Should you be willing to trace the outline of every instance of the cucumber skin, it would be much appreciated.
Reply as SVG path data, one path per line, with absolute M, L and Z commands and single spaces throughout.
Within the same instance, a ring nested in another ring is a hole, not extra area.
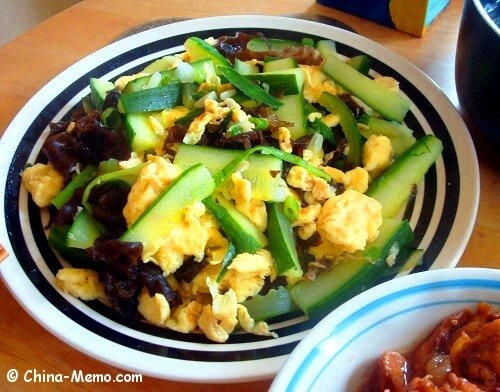
M 273 94 L 292 95 L 299 94 L 302 90 L 304 78 L 300 68 L 298 68 L 279 71 L 272 71 L 247 75 L 250 80 L 254 82 L 258 82 L 261 84 L 266 83 L 269 87 L 269 92 Z
M 171 83 L 164 86 L 156 87 L 121 95 L 119 101 L 123 108 L 124 112 L 128 114 L 133 113 L 142 113 L 155 111 L 172 108 L 181 104 L 181 98 L 182 88 L 180 83 Z
M 298 68 L 298 65 L 296 60 L 292 58 L 288 57 L 287 58 L 283 58 L 275 60 L 274 60 L 264 63 L 263 70 L 264 73 L 269 72 L 276 71 L 280 71 L 290 69 Z
M 97 110 L 101 111 L 107 92 L 115 88 L 114 84 L 111 82 L 95 78 L 90 78 L 91 102 L 92 100 L 93 105 Z
M 404 125 L 394 122 L 366 115 L 362 115 L 358 121 L 361 123 L 366 124 L 369 128 L 360 130 L 361 134 L 367 139 L 372 135 L 382 135 L 389 138 L 395 155 L 400 156 L 417 141 L 413 135 L 413 131 Z
M 395 162 L 374 181 L 367 190 L 366 195 L 378 200 L 382 205 L 382 216 L 385 218 L 395 216 L 410 196 L 414 185 L 418 185 L 425 175 L 427 171 L 434 163 L 441 153 L 443 148 L 442 143 L 438 138 L 433 135 L 426 135 L 420 139 L 395 160 Z
M 270 201 L 281 201 L 278 190 L 280 177 L 273 177 L 269 171 L 277 171 L 281 173 L 283 169 L 283 162 L 278 158 L 267 155 L 252 154 L 247 160 L 250 166 L 242 173 L 243 178 L 250 180 L 252 183 L 252 198 L 257 200 Z M 205 165 L 210 172 L 214 175 L 221 171 L 224 167 L 241 154 L 242 150 L 233 150 L 194 145 L 180 144 L 178 151 L 174 159 L 173 163 L 184 169 L 196 163 L 201 163 Z M 227 186 L 224 183 L 223 187 Z
M 256 322 L 269 319 L 296 311 L 299 309 L 291 300 L 289 291 L 284 286 L 280 286 L 276 289 L 271 289 L 267 294 L 263 295 L 258 294 L 247 300 L 242 303 L 247 309 L 250 315 Z
M 282 211 L 282 206 L 277 203 L 267 203 L 268 219 L 267 235 L 269 242 L 269 247 L 275 263 L 277 275 L 293 277 L 299 277 L 303 275 L 298 256 L 292 227 Z
M 94 243 L 94 241 L 104 233 L 104 230 L 99 223 L 95 221 L 91 215 L 87 213 L 85 209 L 82 209 L 76 216 L 68 231 L 66 239 L 66 247 L 71 248 L 86 249 L 91 247 Z
M 291 288 L 290 293 L 293 301 L 311 318 L 323 316 L 346 301 L 370 287 L 391 268 L 385 261 L 391 248 L 395 243 L 399 244 L 401 253 L 410 247 L 413 240 L 413 231 L 407 221 L 390 220 L 383 223 L 393 227 L 389 238 L 377 252 L 379 256 L 375 261 L 366 256 L 370 253 L 367 246 L 367 251 L 356 252 L 361 258 L 342 262 L 333 266 L 329 271 L 318 275 L 315 281 L 304 281 Z M 337 288 L 328 290 L 328 287 L 334 286 L 340 274 L 347 275 L 348 280 L 336 284 Z M 317 296 L 320 283 L 327 287 L 319 297 L 311 301 L 311 297 Z
M 191 57 L 195 60 L 211 59 L 215 65 L 231 66 L 230 62 L 215 48 L 200 38 L 198 37 L 190 37 L 185 41 L 184 46 Z
M 294 122 L 294 126 L 287 127 L 290 131 L 292 140 L 295 140 L 307 134 L 308 133 L 307 126 L 307 118 L 305 113 L 304 100 L 302 93 L 294 95 L 286 95 L 278 99 L 284 104 L 274 112 L 280 121 Z
M 253 254 L 267 245 L 267 239 L 253 224 L 249 219 L 238 211 L 228 203 L 223 205 L 219 204 L 213 199 L 209 197 L 202 201 L 208 209 L 215 217 L 224 231 L 226 235 L 234 246 L 236 250 L 236 254 L 247 253 Z
M 70 228 L 69 225 L 58 226 L 56 225 L 52 225 L 49 231 L 48 240 L 50 247 L 56 251 L 62 256 L 66 259 L 71 261 L 73 267 L 82 268 L 89 268 L 89 262 L 86 251 L 82 249 L 75 248 L 71 248 L 66 246 L 66 242 L 67 234 Z
M 209 171 L 201 164 L 197 164 L 188 169 L 172 181 L 157 197 L 154 201 L 139 217 L 128 229 L 121 237 L 121 241 L 126 242 L 139 242 L 146 243 L 151 240 L 164 236 L 169 232 L 172 225 L 182 217 L 183 211 L 183 207 L 196 201 L 201 201 L 207 197 L 213 192 L 214 186 L 214 181 Z
M 247 44 L 247 49 L 256 52 L 263 52 L 276 50 L 278 51 L 283 50 L 287 48 L 294 47 L 298 47 L 302 45 L 299 42 L 288 40 L 269 38 L 252 38 Z
M 391 120 L 401 123 L 410 107 L 410 101 L 394 92 L 376 83 L 371 79 L 356 70 L 341 60 L 334 56 L 329 56 L 322 66 L 323 72 L 340 84 L 351 93 L 356 96 L 384 117 Z
M 125 131 L 128 142 L 132 150 L 142 155 L 146 151 L 154 150 L 162 145 L 162 142 L 159 136 L 155 133 L 150 124 L 149 116 L 154 114 L 152 113 L 131 113 L 125 115 Z

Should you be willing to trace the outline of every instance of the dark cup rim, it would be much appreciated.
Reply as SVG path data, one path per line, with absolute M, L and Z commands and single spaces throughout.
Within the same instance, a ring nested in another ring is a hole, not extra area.
M 490 26 L 491 30 L 497 34 L 497 36 L 500 36 L 500 27 L 496 25 L 496 24 L 485 10 L 483 5 L 480 0 L 472 0 L 478 12 L 483 20 Z

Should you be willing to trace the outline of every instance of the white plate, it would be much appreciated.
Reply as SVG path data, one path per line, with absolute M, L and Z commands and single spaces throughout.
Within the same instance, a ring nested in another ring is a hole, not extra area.
M 186 38 L 193 35 L 205 38 L 210 36 L 231 35 L 237 31 L 254 32 L 261 31 L 270 37 L 293 38 L 309 36 L 315 39 L 328 38 L 337 41 L 340 54 L 349 55 L 365 52 L 374 58 L 374 72 L 392 76 L 400 81 L 402 90 L 413 102 L 406 121 L 419 137 L 427 133 L 435 133 L 444 143 L 443 156 L 429 172 L 418 191 L 414 204 L 407 215 L 416 234 L 416 245 L 426 250 L 422 269 L 450 268 L 456 265 L 470 236 L 477 210 L 479 185 L 477 160 L 468 132 L 454 108 L 441 91 L 420 71 L 410 63 L 380 45 L 353 33 L 317 22 L 280 17 L 246 15 L 219 17 L 185 21 L 155 28 L 118 41 L 83 59 L 60 74 L 38 92 L 26 105 L 11 123 L 0 142 L 0 208 L 6 214 L 0 229 L 0 240 L 12 256 L 0 265 L 2 278 L 14 296 L 37 321 L 62 340 L 93 357 L 122 368 L 156 377 L 203 382 L 226 382 L 269 378 L 276 374 L 288 355 L 316 322 L 303 318 L 295 318 L 273 325 L 280 337 L 276 339 L 261 338 L 246 334 L 234 334 L 226 344 L 214 344 L 197 334 L 185 335 L 135 322 L 129 322 L 113 315 L 103 305 L 92 303 L 84 303 L 60 292 L 54 284 L 54 275 L 65 262 L 58 259 L 48 247 L 43 227 L 47 217 L 34 206 L 20 182 L 19 174 L 27 163 L 35 162 L 40 154 L 40 148 L 48 133 L 48 122 L 62 120 L 89 93 L 88 80 L 90 76 L 110 79 L 136 71 L 155 58 L 182 50 L 182 45 Z
M 500 270 L 468 268 L 458 268 L 453 270 L 428 271 L 410 275 L 386 282 L 361 294 L 339 307 L 322 320 L 296 348 L 273 382 L 270 392 L 294 392 L 321 391 L 342 392 L 351 390 L 380 356 L 387 350 L 405 351 L 412 348 L 414 344 L 424 338 L 447 316 L 465 308 L 475 309 L 478 302 L 484 301 L 498 308 L 500 304 Z

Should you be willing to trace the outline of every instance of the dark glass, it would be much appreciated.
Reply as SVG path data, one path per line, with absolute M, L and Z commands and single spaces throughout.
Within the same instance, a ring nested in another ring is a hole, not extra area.
M 457 92 L 461 107 L 474 123 L 477 128 L 486 135 L 489 141 L 496 146 L 500 146 L 500 30 L 486 17 L 479 0 L 465 0 L 462 18 L 457 45 L 456 62 L 456 80 Z M 482 0 L 486 3 L 498 3 L 498 1 Z M 494 12 L 498 12 L 497 6 Z

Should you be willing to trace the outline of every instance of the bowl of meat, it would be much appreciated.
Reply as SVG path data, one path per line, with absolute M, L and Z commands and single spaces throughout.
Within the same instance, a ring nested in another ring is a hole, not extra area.
M 426 271 L 396 279 L 379 285 L 352 299 L 331 313 L 298 345 L 272 384 L 271 391 L 395 391 L 497 391 L 500 385 L 499 362 L 500 316 L 500 270 L 469 268 L 458 268 L 453 270 Z

